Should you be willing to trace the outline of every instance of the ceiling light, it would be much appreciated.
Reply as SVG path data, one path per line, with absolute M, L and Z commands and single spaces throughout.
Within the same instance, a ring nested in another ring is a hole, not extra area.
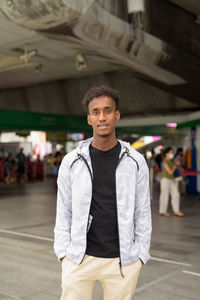
M 75 63 L 77 70 L 78 70 L 80 71 L 88 66 L 86 60 L 84 56 L 81 52 L 78 52 L 75 57 Z
M 30 50 L 28 50 L 28 45 L 27 43 L 24 47 L 24 54 L 20 56 L 20 59 L 24 61 L 26 63 L 32 62 L 31 61 L 33 56 L 37 55 L 37 51 L 36 49 Z
M 38 53 L 37 52 L 36 50 L 30 50 L 32 51 L 28 51 L 24 54 L 20 56 L 20 59 L 24 60 L 26 63 L 31 61 L 32 56 L 34 56 Z
M 144 0 L 128 0 L 128 12 L 129 14 L 139 12 L 143 12 L 145 9 Z
M 176 128 L 177 127 L 177 123 L 167 123 L 166 126 L 168 127 L 172 127 Z

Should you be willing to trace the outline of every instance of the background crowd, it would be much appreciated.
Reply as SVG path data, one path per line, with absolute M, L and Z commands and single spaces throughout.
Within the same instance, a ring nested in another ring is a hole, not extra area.
M 185 193 L 185 178 L 181 174 L 184 169 L 189 168 L 188 159 L 189 156 L 187 150 L 184 154 L 183 148 L 178 148 L 175 153 L 175 155 L 172 147 L 166 147 L 165 149 L 161 149 L 160 153 L 156 155 L 153 150 L 145 155 L 146 160 L 149 167 L 153 172 L 153 180 L 159 182 L 160 190 L 159 211 L 160 215 L 168 217 L 172 215 L 168 212 L 169 208 L 169 201 L 171 198 L 171 205 L 174 215 L 181 217 L 185 215 L 180 211 L 180 195 Z M 66 153 L 63 147 L 61 150 L 47 156 L 42 159 L 38 156 L 36 160 L 32 160 L 30 156 L 25 156 L 22 147 L 14 157 L 12 153 L 8 153 L 3 149 L 0 150 L 0 180 L 8 184 L 14 182 L 23 183 L 28 180 L 43 179 L 46 175 L 50 175 L 57 179 L 59 167 Z
M 29 156 L 25 156 L 23 148 L 20 148 L 18 153 L 14 156 L 12 153 L 8 153 L 5 149 L 0 149 L 0 181 L 3 181 L 8 184 L 15 182 L 23 183 L 28 180 L 39 179 L 44 179 L 45 176 L 48 175 L 54 176 L 56 178 L 58 174 L 59 167 L 63 158 L 66 153 L 64 149 L 61 149 L 58 153 L 58 151 L 52 154 L 48 155 L 41 159 L 39 155 L 36 160 L 31 160 L 33 159 Z

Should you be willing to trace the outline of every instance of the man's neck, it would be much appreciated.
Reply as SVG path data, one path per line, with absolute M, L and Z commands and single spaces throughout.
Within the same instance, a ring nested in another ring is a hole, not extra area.
M 100 137 L 96 138 L 94 137 L 92 142 L 92 146 L 97 149 L 104 151 L 106 151 L 112 149 L 117 143 L 117 141 L 116 136 L 113 136 L 112 138 L 109 136 L 105 137 Z

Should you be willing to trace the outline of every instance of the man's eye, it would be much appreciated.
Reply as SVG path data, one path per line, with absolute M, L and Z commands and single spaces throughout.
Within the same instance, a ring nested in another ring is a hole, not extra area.
M 97 111 L 93 111 L 93 115 L 96 115 L 94 116 L 98 115 L 98 112 Z
M 111 111 L 111 109 L 106 109 L 106 113 L 110 113 Z

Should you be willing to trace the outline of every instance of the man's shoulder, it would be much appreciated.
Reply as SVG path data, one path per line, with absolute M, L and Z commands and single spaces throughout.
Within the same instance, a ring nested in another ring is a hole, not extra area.
M 138 151 L 135 149 L 131 147 L 130 148 L 130 154 L 134 157 L 140 161 L 143 161 L 144 160 L 144 156 Z
M 73 163 L 74 160 L 78 157 L 78 153 L 83 153 L 83 154 L 87 153 L 89 148 L 89 144 L 91 143 L 92 139 L 90 138 L 91 139 L 87 139 L 79 142 L 78 146 L 73 150 L 68 153 L 64 156 L 63 161 L 65 163 Z
M 147 169 L 147 164 L 145 159 L 143 155 L 139 152 L 136 150 L 132 148 L 131 147 L 130 154 L 133 158 L 134 158 L 138 165 L 138 171 L 144 171 L 145 169 L 146 167 Z
M 130 146 L 130 144 L 124 141 L 119 140 L 122 146 L 126 148 L 128 151 L 129 155 L 135 162 L 137 166 L 138 171 L 140 170 L 144 170 L 142 169 L 145 168 L 146 162 L 144 156 L 139 152 Z
M 144 160 L 144 156 L 139 152 L 135 149 L 131 147 L 129 143 L 123 141 L 119 141 L 128 149 L 130 155 L 136 160 L 139 162 L 142 162 Z
M 77 148 L 75 148 L 75 149 L 71 151 L 65 155 L 62 162 L 65 163 L 69 163 L 70 165 L 70 161 L 72 164 L 73 160 L 77 157 Z

